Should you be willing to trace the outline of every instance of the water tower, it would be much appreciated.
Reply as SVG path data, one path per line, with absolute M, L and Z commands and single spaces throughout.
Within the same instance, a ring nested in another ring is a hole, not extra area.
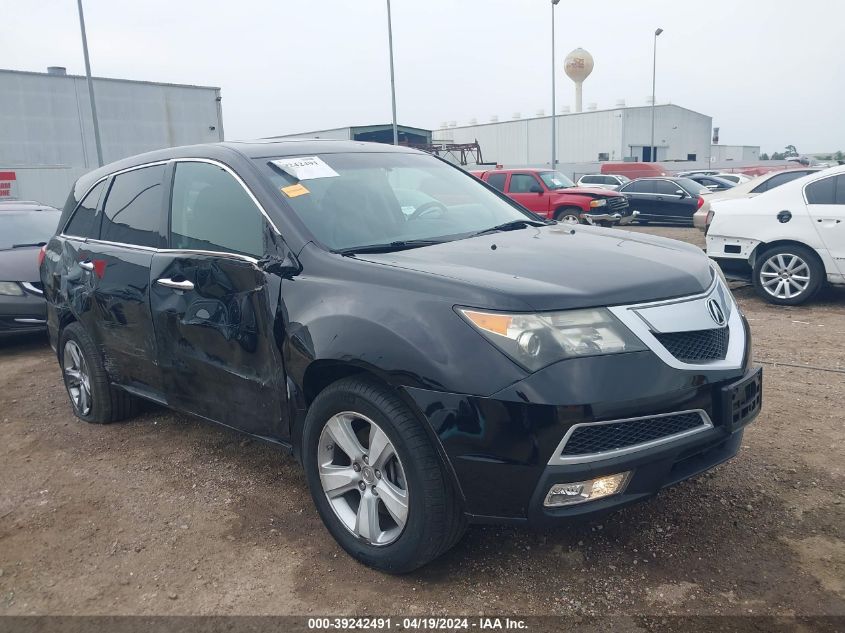
M 594 67 L 594 60 L 590 53 L 581 48 L 577 48 L 566 56 L 564 63 L 565 72 L 569 78 L 575 82 L 576 90 L 576 99 L 575 112 L 582 112 L 582 86 L 584 81 L 591 73 Z

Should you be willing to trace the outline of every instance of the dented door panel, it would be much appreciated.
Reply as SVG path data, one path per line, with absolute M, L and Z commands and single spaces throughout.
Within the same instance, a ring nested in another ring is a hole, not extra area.
M 153 319 L 167 401 L 169 405 L 252 433 L 284 439 L 287 435 L 287 417 L 284 410 L 284 372 L 274 337 L 275 308 L 278 304 L 278 284 L 268 284 L 264 273 L 254 263 L 234 256 L 161 252 L 154 255 L 151 270 Z

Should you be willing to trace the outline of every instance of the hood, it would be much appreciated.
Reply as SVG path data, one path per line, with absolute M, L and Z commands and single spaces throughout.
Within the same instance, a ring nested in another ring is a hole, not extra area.
M 552 194 L 561 194 L 566 195 L 571 194 L 592 196 L 596 198 L 603 197 L 614 197 L 623 195 L 612 190 L 595 187 L 571 187 L 563 189 L 551 191 Z
M 510 304 L 515 298 L 537 311 L 638 303 L 701 293 L 710 286 L 713 276 L 708 259 L 701 249 L 678 241 L 619 230 L 552 225 L 499 233 L 404 251 L 381 254 L 360 254 L 357 258 L 375 263 L 439 276 L 491 291 L 491 305 L 474 307 L 496 308 L 495 295 L 506 295 Z
M 38 247 L 28 247 L 6 250 L 0 250 L 0 280 L 5 281 L 32 282 L 40 281 L 38 266 Z

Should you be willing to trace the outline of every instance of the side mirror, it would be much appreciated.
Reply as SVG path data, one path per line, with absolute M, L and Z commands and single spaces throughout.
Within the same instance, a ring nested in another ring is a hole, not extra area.
M 543 189 L 537 184 L 533 184 L 529 190 L 529 192 L 534 193 L 542 194 L 543 193 Z
M 301 265 L 292 253 L 287 253 L 284 258 L 276 255 L 270 255 L 262 259 L 257 262 L 258 266 L 265 272 L 277 275 L 284 278 L 290 278 L 301 272 Z
M 681 189 L 679 189 L 675 191 L 675 195 L 677 195 L 681 197 L 682 198 L 687 197 L 688 194 L 683 190 Z

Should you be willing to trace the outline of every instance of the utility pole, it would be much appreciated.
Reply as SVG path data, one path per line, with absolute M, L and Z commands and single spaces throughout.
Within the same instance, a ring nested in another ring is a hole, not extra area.
M 656 91 L 656 49 L 657 37 L 663 32 L 663 28 L 657 28 L 654 33 L 653 60 L 653 83 L 652 96 L 651 119 L 651 146 L 650 148 L 651 162 L 657 162 L 655 142 L 655 109 L 656 103 L 655 99 Z
M 552 39 L 551 44 L 551 65 L 552 81 L 551 86 L 552 90 L 551 113 L 551 136 L 552 140 L 551 169 L 556 170 L 556 78 L 555 55 L 555 7 L 561 0 L 552 0 L 551 32 Z
M 391 87 L 392 109 L 393 144 L 398 146 L 398 132 L 396 108 L 395 80 L 394 73 L 393 43 L 392 30 L 391 7 L 390 0 L 387 0 L 388 31 L 389 41 L 390 75 Z
M 99 126 L 92 80 L 91 74 L 86 32 L 83 13 L 82 0 L 77 0 L 83 50 L 87 84 L 91 109 L 97 156 L 99 166 L 103 166 L 103 159 Z

